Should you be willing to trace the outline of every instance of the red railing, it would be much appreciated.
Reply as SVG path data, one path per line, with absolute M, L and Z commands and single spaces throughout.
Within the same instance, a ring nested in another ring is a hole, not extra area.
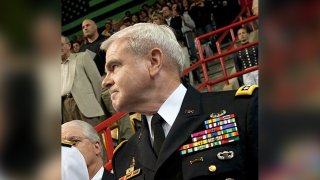
M 200 40 L 210 37 L 228 30 L 246 23 L 255 21 L 259 17 L 257 16 L 252 16 L 240 22 L 237 22 L 230 25 L 202 35 L 197 37 L 195 40 L 196 42 L 196 46 L 198 47 L 198 51 L 200 59 L 195 63 L 185 70 L 183 71 L 182 76 L 187 75 L 187 74 L 201 65 L 202 67 L 204 78 L 204 82 L 200 84 L 196 89 L 200 90 L 205 87 L 207 88 L 207 91 L 211 92 L 212 90 L 211 86 L 214 85 L 209 79 L 208 72 L 206 66 L 206 62 L 209 61 L 214 60 L 219 58 L 223 75 L 222 79 L 223 78 L 225 78 L 226 79 L 222 80 L 227 82 L 230 78 L 226 78 L 224 77 L 228 77 L 226 69 L 224 65 L 224 59 L 220 59 L 222 58 L 242 49 L 258 44 L 258 42 L 255 42 L 247 44 L 238 48 L 234 48 L 226 51 L 227 52 L 217 52 L 219 53 L 209 57 L 204 58 L 203 51 Z M 221 83 L 223 81 L 217 80 Z M 242 74 L 238 74 L 239 77 Z
M 95 128 L 98 133 L 102 135 L 104 143 L 103 143 L 106 150 L 107 161 L 104 166 L 107 170 L 111 171 L 112 169 L 112 160 L 114 148 L 113 145 L 113 140 L 112 140 L 110 127 L 113 123 L 117 121 L 127 114 L 127 113 L 122 112 L 118 112 L 109 118 L 103 121 L 102 123 L 98 124 Z
M 226 37 L 229 31 L 231 36 L 232 41 L 229 48 L 226 50 L 229 50 L 236 46 L 236 38 L 234 32 L 234 31 L 231 27 L 231 29 L 224 31 L 223 33 L 216 42 L 216 46 L 218 54 L 221 54 L 222 50 L 221 49 L 221 43 Z M 250 7 L 251 9 L 251 4 L 247 4 L 247 2 L 242 9 L 239 14 L 231 23 L 232 24 L 233 24 L 239 21 L 243 21 L 243 19 L 242 17 L 245 12 L 248 18 L 249 17 L 251 16 L 251 12 Z M 223 56 L 221 57 L 219 57 L 221 66 L 222 67 L 223 75 L 226 76 L 227 76 L 226 70 L 225 69 L 224 60 L 225 60 Z M 255 28 L 252 21 L 251 20 L 250 24 L 253 30 L 255 30 Z M 229 85 L 229 82 L 227 78 L 224 84 Z
M 236 44 L 236 40 L 233 29 L 230 29 L 229 31 L 225 31 L 219 38 L 216 42 L 216 44 L 218 52 L 221 51 L 220 45 L 223 40 L 224 40 L 228 33 L 229 32 L 230 32 L 231 38 L 232 38 L 232 42 L 228 50 L 232 48 Z M 238 16 L 233 20 L 231 24 L 235 23 L 240 21 L 240 22 L 244 20 L 242 16 L 245 12 L 249 18 L 251 15 L 251 11 L 250 9 L 251 5 L 247 5 L 246 7 L 242 9 Z M 252 30 L 255 30 L 255 27 L 253 21 L 252 21 L 250 22 L 249 22 L 251 26 Z M 243 24 L 242 26 L 244 26 Z

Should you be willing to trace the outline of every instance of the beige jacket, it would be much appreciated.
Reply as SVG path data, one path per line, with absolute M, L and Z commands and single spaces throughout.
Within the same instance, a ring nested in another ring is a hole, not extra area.
M 104 113 L 100 103 L 101 103 L 101 85 L 102 79 L 96 66 L 93 60 L 89 55 L 89 54 L 85 52 L 80 52 L 82 53 L 71 54 L 68 59 L 70 62 L 69 71 L 71 74 L 72 84 L 71 93 L 76 103 L 82 114 L 88 117 L 96 117 L 104 115 Z

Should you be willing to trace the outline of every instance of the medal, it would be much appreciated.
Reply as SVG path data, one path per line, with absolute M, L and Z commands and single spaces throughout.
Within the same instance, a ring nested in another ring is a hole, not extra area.
M 141 169 L 139 168 L 135 170 L 134 168 L 135 164 L 135 160 L 133 156 L 133 158 L 129 168 L 126 170 L 126 172 L 125 176 L 122 177 L 118 180 L 126 180 L 130 179 L 135 176 L 139 175 L 141 171 Z

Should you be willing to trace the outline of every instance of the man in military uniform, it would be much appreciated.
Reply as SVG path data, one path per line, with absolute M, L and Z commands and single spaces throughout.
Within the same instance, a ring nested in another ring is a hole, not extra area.
M 255 46 L 257 45 L 246 48 L 245 48 L 239 51 L 235 54 L 235 67 L 237 71 L 241 71 L 258 65 L 258 46 Z M 243 74 L 243 83 L 241 78 L 240 80 L 240 84 L 251 85 L 258 85 L 258 70 Z M 249 43 L 248 38 L 249 40 L 249 36 L 247 30 L 244 28 L 240 28 L 237 33 L 239 39 L 242 45 L 248 44 Z
M 184 61 L 182 51 L 171 29 L 166 26 L 146 23 L 140 23 L 122 30 L 113 35 L 100 46 L 106 51 L 106 76 L 102 83 L 104 87 L 108 88 L 111 95 L 112 104 L 117 111 L 130 112 L 138 112 L 143 114 L 142 126 L 128 141 L 121 144 L 115 149 L 113 160 L 113 168 L 116 179 L 186 179 L 258 179 L 257 146 L 257 128 L 258 114 L 257 107 L 258 101 L 255 86 L 246 86 L 237 91 L 236 96 L 234 91 L 210 93 L 200 93 L 191 86 L 186 86 L 180 83 L 180 74 L 183 69 Z

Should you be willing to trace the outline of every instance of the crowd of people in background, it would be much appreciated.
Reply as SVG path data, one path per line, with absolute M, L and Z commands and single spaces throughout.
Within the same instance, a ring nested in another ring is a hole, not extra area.
M 242 6 L 238 0 L 158 0 L 153 5 L 143 4 L 138 12 L 133 13 L 130 11 L 126 11 L 123 18 L 119 20 L 113 19 L 105 19 L 105 27 L 98 27 L 99 35 L 106 39 L 116 32 L 134 24 L 148 22 L 146 23 L 164 24 L 170 26 L 174 32 L 184 52 L 185 60 L 186 58 L 185 68 L 189 67 L 192 64 L 199 60 L 199 55 L 195 41 L 196 37 L 213 31 L 228 25 L 238 16 L 241 10 Z M 212 36 L 201 41 L 203 51 L 205 58 L 213 55 L 217 52 L 217 48 L 215 46 L 215 41 L 217 40 L 217 36 Z M 89 43 L 84 34 L 82 35 L 75 35 L 71 40 L 72 52 L 77 53 L 82 51 L 79 49 Z M 197 84 L 201 83 L 200 72 L 196 68 L 187 78 L 190 84 Z M 231 41 L 231 37 L 229 34 L 223 41 L 223 43 L 227 43 Z
M 111 19 L 106 19 L 104 27 L 99 28 L 99 33 L 107 38 L 111 36 L 114 33 L 126 27 L 139 23 L 144 22 L 169 25 L 174 31 L 181 45 L 186 47 L 191 60 L 192 61 L 197 59 L 197 51 L 194 42 L 194 37 L 201 35 L 230 24 L 235 17 L 239 14 L 241 7 L 237 0 L 158 0 L 152 5 L 144 4 L 138 12 L 134 13 L 126 10 L 125 15 L 121 20 Z M 79 46 L 82 46 L 88 42 L 85 39 L 82 35 L 77 35 L 71 40 L 72 44 L 72 51 L 76 53 L 79 52 Z M 202 41 L 203 44 L 208 42 L 212 49 L 214 42 L 214 37 L 212 37 L 206 41 Z

